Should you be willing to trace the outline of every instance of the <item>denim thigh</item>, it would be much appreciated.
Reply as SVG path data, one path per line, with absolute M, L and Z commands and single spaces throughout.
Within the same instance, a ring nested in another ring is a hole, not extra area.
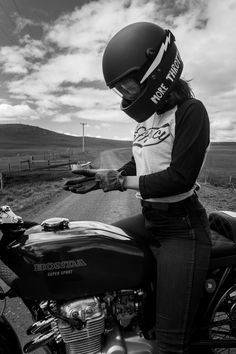
M 157 286 L 156 309 L 156 332 L 158 343 L 159 354 L 170 353 L 189 353 L 189 346 L 195 317 L 200 301 L 204 286 L 209 263 L 211 247 L 209 226 L 205 210 L 197 199 L 190 203 L 174 205 L 165 211 L 152 208 L 144 208 L 145 224 L 147 230 L 152 234 L 152 238 L 159 241 L 160 247 L 151 247 L 157 262 Z
M 138 238 L 148 240 L 157 263 L 157 285 L 156 308 L 156 332 L 158 343 L 158 354 L 171 353 L 190 353 L 189 350 L 190 339 L 194 320 L 203 290 L 209 262 L 211 247 L 209 226 L 206 213 L 200 202 L 197 199 L 190 202 L 171 207 L 167 210 L 160 210 L 150 207 L 143 207 L 143 215 L 138 215 L 118 221 L 114 225 L 119 227 Z

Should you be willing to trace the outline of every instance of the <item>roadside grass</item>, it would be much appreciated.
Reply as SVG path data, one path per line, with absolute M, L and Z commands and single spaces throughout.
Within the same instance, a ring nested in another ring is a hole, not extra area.
M 41 204 L 47 204 L 51 202 L 55 197 L 61 193 L 62 189 L 63 182 L 59 181 L 43 182 L 42 181 L 38 183 L 34 182 L 30 183 L 17 184 L 13 186 L 10 186 L 1 191 L 0 192 L 0 205 L 8 205 L 12 208 L 14 212 L 19 213 L 23 212 L 30 209 L 33 209 Z
M 214 186 L 208 183 L 204 184 L 201 184 L 201 188 L 198 194 L 200 199 L 200 200 L 206 209 L 208 213 L 212 212 L 213 211 L 235 211 L 236 213 L 236 190 L 232 188 L 230 188 L 219 186 Z
M 66 180 L 77 177 L 69 169 L 65 170 L 50 169 L 52 170 L 28 171 L 17 171 L 13 173 L 5 174 L 4 179 L 4 188 L 0 192 L 0 206 L 5 205 L 9 205 L 15 213 L 23 217 L 29 215 L 33 215 L 35 210 L 36 212 L 41 209 L 61 195 L 63 191 L 63 186 Z M 86 156 L 88 161 L 92 161 L 92 165 L 94 168 L 98 168 L 100 159 L 99 155 L 93 150 L 91 154 L 87 153 Z

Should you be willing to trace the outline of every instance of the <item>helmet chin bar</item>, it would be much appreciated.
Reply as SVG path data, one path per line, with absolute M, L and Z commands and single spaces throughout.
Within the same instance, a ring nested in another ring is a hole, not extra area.
M 145 81 L 145 89 L 141 91 L 141 95 L 138 96 L 136 100 L 131 102 L 127 105 L 128 101 L 122 101 L 121 105 L 121 109 L 128 115 L 139 123 L 146 121 L 149 118 L 156 112 L 158 112 L 159 108 L 163 108 L 163 102 L 166 97 L 170 92 L 172 88 L 175 83 L 179 78 L 182 72 L 183 68 L 183 63 L 181 59 L 178 50 L 174 44 L 169 50 L 169 60 L 167 61 L 165 56 L 162 61 L 157 68 L 151 71 L 152 73 Z M 158 70 L 157 74 L 154 72 Z M 168 69 L 167 71 L 166 66 Z

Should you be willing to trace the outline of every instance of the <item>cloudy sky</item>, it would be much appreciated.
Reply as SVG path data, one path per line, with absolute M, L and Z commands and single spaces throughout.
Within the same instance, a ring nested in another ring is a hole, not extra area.
M 190 79 L 196 97 L 203 101 L 209 113 L 211 124 L 211 141 L 236 141 L 236 25 L 236 0 L 100 0 L 96 1 L 78 0 L 0 0 L 0 123 L 20 123 L 33 125 L 72 135 L 82 135 L 82 123 L 86 123 L 85 135 L 117 139 L 132 139 L 135 123 L 119 109 L 119 97 L 113 91 L 109 91 L 104 84 L 101 65 L 103 52 L 107 42 L 118 30 L 131 23 L 141 21 L 149 21 L 170 29 L 175 35 L 178 47 L 185 65 L 183 75 L 184 79 Z

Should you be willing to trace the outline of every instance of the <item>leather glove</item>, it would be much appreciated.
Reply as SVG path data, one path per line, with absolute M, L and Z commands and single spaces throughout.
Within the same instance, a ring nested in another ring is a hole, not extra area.
M 108 169 L 101 169 L 97 170 L 91 169 L 79 169 L 81 170 L 77 170 L 73 171 L 73 173 L 85 176 L 86 177 L 94 177 L 96 182 L 98 183 L 100 188 L 105 192 L 116 190 L 122 191 L 122 192 L 126 190 L 125 185 L 124 187 L 125 178 L 126 177 L 122 176 L 122 173 L 116 170 Z
M 100 189 L 99 184 L 97 181 L 96 182 L 94 177 L 82 177 L 81 175 L 81 177 L 73 179 L 68 180 L 64 185 L 63 189 L 67 191 L 69 191 L 73 193 L 84 194 L 94 190 Z

